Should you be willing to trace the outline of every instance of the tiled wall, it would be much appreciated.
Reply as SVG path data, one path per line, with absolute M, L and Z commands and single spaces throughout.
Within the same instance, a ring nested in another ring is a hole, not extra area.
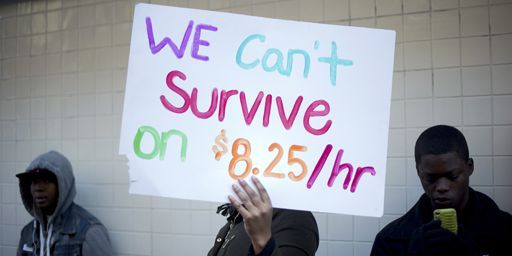
M 20 202 L 15 174 L 25 168 L 32 158 L 48 149 L 56 149 L 67 155 L 74 165 L 78 184 L 77 201 L 98 216 L 108 226 L 116 255 L 204 255 L 213 242 L 213 236 L 224 220 L 215 214 L 215 204 L 199 202 L 129 195 L 127 169 L 124 158 L 118 156 L 117 152 L 134 2 L 130 0 L 41 0 L 23 1 L 3 0 L 0 8 L 0 255 L 14 255 L 20 229 L 30 219 Z M 467 137 L 476 168 L 471 180 L 471 186 L 493 197 L 502 209 L 512 213 L 512 40 L 512 0 L 293 0 L 283 1 L 261 0 L 159 0 L 152 3 L 238 13 L 268 17 L 336 24 L 393 29 L 397 31 L 397 40 L 390 122 L 385 214 L 382 218 L 371 218 L 315 213 L 320 229 L 321 244 L 317 255 L 368 255 L 374 236 L 379 229 L 411 207 L 422 192 L 414 170 L 413 146 L 418 134 L 429 125 L 444 123 L 460 127 Z

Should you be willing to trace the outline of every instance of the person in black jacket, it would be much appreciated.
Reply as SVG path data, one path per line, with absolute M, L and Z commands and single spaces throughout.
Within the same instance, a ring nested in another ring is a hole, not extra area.
M 254 191 L 243 179 L 232 186 L 236 196 L 229 195 L 230 204 L 224 204 L 218 208 L 217 213 L 221 212 L 224 216 L 228 216 L 228 221 L 219 231 L 213 246 L 207 256 L 225 256 L 254 255 L 263 256 L 267 255 L 313 256 L 318 248 L 319 241 L 318 228 L 314 217 L 311 212 L 282 209 L 272 208 L 270 197 L 263 186 L 257 178 L 253 176 L 252 180 L 258 191 Z
M 469 150 L 465 139 L 462 133 L 454 127 L 443 125 L 439 125 L 428 128 L 420 135 L 415 146 L 415 157 L 417 173 L 425 192 L 414 206 L 403 216 L 389 224 L 377 234 L 371 251 L 371 256 L 390 255 L 396 256 L 401 255 L 512 255 L 512 216 L 508 213 L 501 211 L 491 198 L 469 187 L 469 178 L 473 172 L 474 166 L 473 159 L 469 158 Z M 433 209 L 453 208 L 457 211 L 458 231 L 456 235 L 440 226 L 440 221 L 433 219 Z

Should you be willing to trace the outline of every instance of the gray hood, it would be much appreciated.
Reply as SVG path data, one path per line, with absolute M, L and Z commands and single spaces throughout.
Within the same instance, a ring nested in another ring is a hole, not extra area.
M 50 151 L 43 154 L 34 159 L 26 169 L 24 173 L 27 173 L 36 169 L 45 169 L 50 171 L 56 176 L 58 184 L 58 201 L 54 212 L 49 222 L 57 218 L 61 213 L 66 211 L 70 206 L 72 204 L 76 194 L 75 181 L 72 169 L 72 165 L 66 157 L 58 152 L 54 151 Z M 30 183 L 27 178 L 21 177 L 24 175 L 18 175 L 20 180 L 19 184 L 21 196 L 25 207 L 30 214 L 40 222 L 44 221 L 43 214 L 34 207 L 34 203 L 30 189 Z

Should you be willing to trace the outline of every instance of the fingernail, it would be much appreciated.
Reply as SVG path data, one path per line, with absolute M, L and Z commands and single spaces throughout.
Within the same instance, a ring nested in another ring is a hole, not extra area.
M 246 185 L 246 181 L 242 179 L 240 179 L 239 182 L 241 185 Z

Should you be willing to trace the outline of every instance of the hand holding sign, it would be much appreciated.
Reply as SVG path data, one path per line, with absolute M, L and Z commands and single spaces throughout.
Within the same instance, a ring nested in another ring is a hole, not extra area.
M 255 255 L 257 255 L 265 246 L 271 237 L 272 211 L 272 206 L 270 198 L 262 184 L 257 178 L 253 176 L 252 180 L 258 191 L 254 191 L 244 180 L 239 180 L 238 185 L 234 184 L 233 187 L 236 197 L 231 195 L 228 197 L 230 202 L 238 211 L 242 215 L 245 229 L 253 245 Z

